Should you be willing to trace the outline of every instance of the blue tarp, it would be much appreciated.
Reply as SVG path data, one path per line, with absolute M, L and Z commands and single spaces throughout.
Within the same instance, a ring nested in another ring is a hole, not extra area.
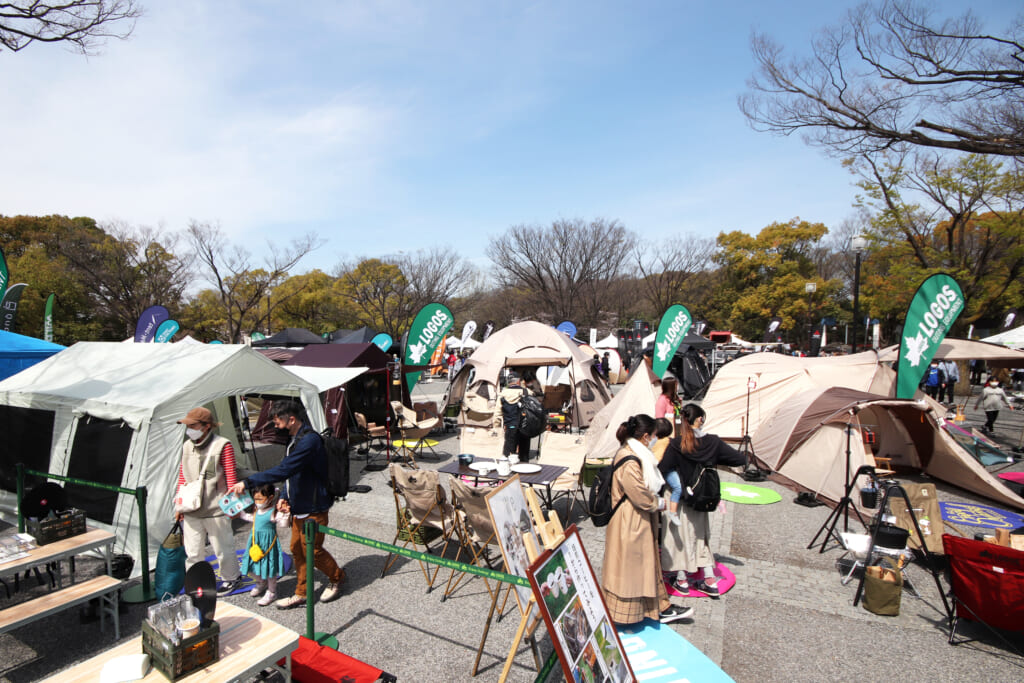
M 4 379 L 21 371 L 57 353 L 66 347 L 39 339 L 0 330 L 0 379 Z

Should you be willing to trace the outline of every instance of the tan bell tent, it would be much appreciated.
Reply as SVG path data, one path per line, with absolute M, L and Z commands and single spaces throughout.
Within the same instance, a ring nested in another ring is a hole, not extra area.
M 587 458 L 613 457 L 620 444 L 615 435 L 617 428 L 632 415 L 643 413 L 653 416 L 657 397 L 661 392 L 659 380 L 646 363 L 641 363 L 618 393 L 595 416 L 586 434 L 585 443 Z
M 521 374 L 544 376 L 540 369 L 550 367 L 563 367 L 565 372 L 557 374 L 569 378 L 569 399 L 573 406 L 572 423 L 574 427 L 586 427 L 601 408 L 611 399 L 601 378 L 596 375 L 592 356 L 582 352 L 568 336 L 547 325 L 532 321 L 516 323 L 494 333 L 473 352 L 452 382 L 447 399 L 448 405 L 462 401 L 463 407 L 459 419 L 460 425 L 489 426 L 495 414 L 500 414 L 497 399 L 501 369 L 511 367 Z
M 888 366 L 880 363 L 877 352 L 871 351 L 839 357 L 802 358 L 773 353 L 756 353 L 738 358 L 721 367 L 710 384 L 702 404 L 707 416 L 705 430 L 725 438 L 741 438 L 746 431 L 752 435 L 757 429 L 781 404 L 802 393 L 828 387 L 846 387 L 881 396 L 891 395 L 895 374 Z M 748 383 L 750 387 L 749 396 L 749 420 L 747 411 Z
M 773 471 L 772 478 L 796 490 L 814 492 L 819 499 L 834 505 L 842 498 L 844 488 L 848 423 L 850 427 L 850 477 L 863 465 L 874 465 L 874 454 L 891 459 L 893 468 L 911 468 L 1004 504 L 1024 509 L 1024 500 L 1013 494 L 972 457 L 965 453 L 941 427 L 942 416 L 924 401 L 892 399 L 846 388 L 835 387 L 804 392 L 779 405 L 752 436 L 752 447 L 757 459 Z M 875 445 L 866 447 L 864 436 L 865 429 L 874 434 Z

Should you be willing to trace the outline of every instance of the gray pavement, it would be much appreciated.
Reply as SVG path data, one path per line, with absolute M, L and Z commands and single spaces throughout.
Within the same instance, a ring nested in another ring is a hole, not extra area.
M 713 515 L 712 543 L 719 557 L 737 576 L 737 586 L 719 600 L 689 600 L 695 611 L 694 619 L 671 625 L 739 682 L 838 680 L 888 681 L 912 676 L 937 681 L 1024 681 L 1024 661 L 976 624 L 961 626 L 962 635 L 979 640 L 954 647 L 947 645 L 948 628 L 932 575 L 916 563 L 908 571 L 921 599 L 904 594 L 899 617 L 880 617 L 852 605 L 856 580 L 843 587 L 836 563 L 842 552 L 834 544 L 823 553 L 806 548 L 830 512 L 827 507 L 807 508 L 793 504 L 795 494 L 769 481 L 764 485 L 781 492 L 782 502 L 764 506 L 727 504 L 726 513 Z M 419 563 L 403 559 L 382 579 L 383 553 L 329 536 L 326 545 L 347 570 L 349 580 L 340 600 L 316 608 L 316 629 L 336 635 L 344 652 L 394 673 L 401 681 L 467 681 L 490 601 L 481 578 L 465 582 L 449 600 L 441 601 L 447 570 L 441 570 L 441 586 L 428 593 Z M 113 645 L 112 632 L 101 633 L 95 622 L 82 623 L 79 611 L 72 610 L 0 637 L 0 681 L 33 681 Z M 332 526 L 364 536 L 391 542 L 395 532 L 395 507 L 385 472 L 365 472 L 359 480 L 373 488 L 368 494 L 353 494 L 332 509 Z M 516 608 L 492 625 L 476 680 L 497 680 L 519 621 Z M 600 575 L 605 533 L 577 515 L 582 538 L 596 572 Z M 1024 412 L 1003 412 L 995 436 L 1006 447 L 1017 445 L 1024 427 Z M 509 681 L 533 681 L 536 674 L 529 647 L 519 646 Z M 262 608 L 262 613 L 298 631 L 305 632 L 305 611 Z M 137 636 L 146 606 L 134 605 L 123 610 L 121 627 L 123 639 Z M 438 467 L 458 455 L 457 437 L 448 433 L 440 437 L 439 460 L 422 460 L 424 467 Z M 936 482 L 941 500 L 985 501 L 941 482 Z M 439 399 L 447 385 L 438 382 L 417 386 L 416 398 Z M 542 659 L 552 650 L 543 627 L 537 633 Z M 232 603 L 258 610 L 249 595 L 228 597 Z M 985 416 L 968 408 L 968 424 L 981 425 Z M 96 570 L 94 564 L 79 562 L 80 574 Z M 294 577 L 281 581 L 285 591 L 294 586 Z M 1024 638 L 1015 635 L 1013 642 L 1024 652 Z M 245 529 L 239 526 L 236 541 L 244 544 Z M 741 479 L 725 472 L 723 481 Z M 353 462 L 355 473 L 363 463 Z

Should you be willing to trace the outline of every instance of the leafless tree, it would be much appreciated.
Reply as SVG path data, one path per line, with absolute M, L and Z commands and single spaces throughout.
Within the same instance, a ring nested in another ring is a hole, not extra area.
M 497 267 L 497 276 L 501 285 L 508 288 L 522 288 L 534 296 L 544 312 L 562 320 L 572 320 L 579 325 L 592 325 L 598 320 L 604 296 L 610 283 L 620 277 L 637 240 L 636 236 L 616 220 L 597 219 L 588 223 L 581 219 L 555 221 L 550 227 L 519 225 L 512 227 L 500 236 L 492 238 L 485 252 Z
M 34 42 L 64 43 L 83 54 L 94 54 L 104 39 L 113 37 L 123 39 L 130 35 L 142 10 L 136 0 L 70 0 L 63 2 L 42 2 L 35 0 L 19 0 L 14 2 L 0 2 L 0 46 L 14 52 L 18 52 Z
M 178 236 L 156 228 L 133 227 L 119 221 L 99 225 L 100 231 L 77 231 L 68 235 L 62 246 L 61 252 L 88 293 L 90 299 L 103 316 L 118 321 L 126 332 L 133 330 L 139 317 L 147 307 L 157 304 L 164 305 L 173 312 L 177 307 L 188 284 L 192 262 L 188 255 L 177 253 Z
M 432 302 L 448 305 L 452 299 L 472 283 L 476 269 L 467 261 L 453 251 L 440 248 L 427 249 L 403 256 L 395 261 L 405 276 L 412 305 L 417 308 Z
M 316 235 L 310 233 L 294 238 L 290 245 L 283 248 L 271 247 L 270 253 L 261 267 L 254 268 L 251 254 L 243 247 L 229 244 L 218 225 L 192 220 L 189 225 L 187 232 L 197 260 L 203 269 L 205 278 L 212 284 L 227 325 L 226 335 L 231 343 L 239 343 L 244 328 L 254 326 L 254 316 L 272 289 L 286 279 L 290 271 L 301 259 L 323 244 Z
M 672 305 L 678 303 L 689 305 L 682 297 L 687 283 L 712 265 L 711 260 L 716 244 L 714 238 L 701 238 L 691 235 L 682 235 L 665 240 L 637 243 L 633 254 L 639 276 L 639 285 L 649 301 L 656 315 L 661 315 Z
M 1018 19 L 1002 36 L 986 34 L 970 11 L 957 18 L 937 21 L 927 5 L 910 0 L 882 0 L 875 5 L 864 4 L 850 12 L 844 25 L 825 29 L 813 42 L 811 58 L 786 61 L 782 47 L 765 35 L 755 33 L 750 42 L 759 69 L 748 84 L 752 92 L 740 97 L 739 106 L 755 129 L 787 135 L 800 130 L 808 141 L 839 155 L 870 153 L 903 144 L 1015 157 L 1024 157 L 1024 22 Z

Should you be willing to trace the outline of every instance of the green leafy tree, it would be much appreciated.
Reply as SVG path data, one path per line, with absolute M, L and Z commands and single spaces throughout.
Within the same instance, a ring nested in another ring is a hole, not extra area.
M 841 279 L 824 280 L 817 274 L 813 257 L 816 246 L 828 232 L 823 224 L 794 219 L 788 223 L 772 223 L 753 236 L 737 231 L 720 234 L 717 241 L 719 249 L 714 258 L 721 270 L 722 282 L 711 306 L 713 320 L 727 323 L 732 330 L 749 339 L 759 339 L 768 322 L 774 315 L 782 318 L 782 329 L 790 331 L 792 341 L 808 342 L 810 324 L 816 325 L 821 318 L 838 315 L 841 308 L 839 301 L 844 288 Z M 808 296 L 805 289 L 806 283 L 814 283 L 816 291 Z
M 397 340 L 411 323 L 415 304 L 409 295 L 408 280 L 398 265 L 374 258 L 364 260 L 355 265 L 342 268 L 338 278 L 340 291 L 354 306 L 356 318 L 359 323 L 379 332 L 385 332 Z
M 314 270 L 308 273 L 290 277 L 274 289 L 270 297 L 272 303 L 272 330 L 278 330 L 287 327 L 303 327 L 319 334 L 332 332 L 337 329 L 355 326 L 358 321 L 354 307 L 348 299 L 341 295 L 338 280 L 319 270 Z

